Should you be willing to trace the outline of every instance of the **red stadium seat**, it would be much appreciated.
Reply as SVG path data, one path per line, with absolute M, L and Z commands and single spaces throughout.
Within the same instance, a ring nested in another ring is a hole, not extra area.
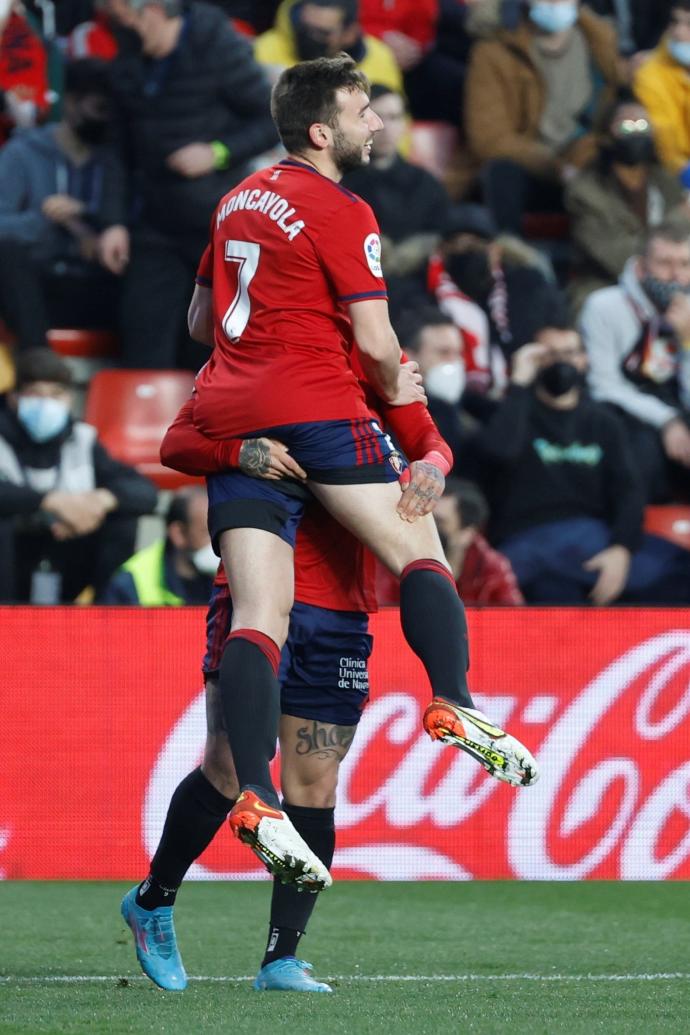
M 677 545 L 690 550 L 690 505 L 670 504 L 672 505 L 655 505 L 646 507 L 644 514 L 644 530 L 648 533 L 656 535 L 669 540 Z
M 51 347 L 63 357 L 93 359 L 111 358 L 118 355 L 119 350 L 119 342 L 116 334 L 110 331 L 103 330 L 53 329 L 48 332 L 48 340 Z
M 170 470 L 162 466 L 159 459 L 159 448 L 163 435 L 181 407 L 189 399 L 195 376 L 187 371 L 105 370 L 99 372 L 93 377 L 88 391 L 84 420 L 98 429 L 100 441 L 116 459 L 133 466 L 141 473 L 152 479 L 162 489 L 173 489 L 199 480 Z
M 422 167 L 442 181 L 445 177 L 452 157 L 458 145 L 458 133 L 455 127 L 447 123 L 427 121 L 417 121 L 412 124 L 410 135 L 411 139 L 409 158 L 411 162 Z

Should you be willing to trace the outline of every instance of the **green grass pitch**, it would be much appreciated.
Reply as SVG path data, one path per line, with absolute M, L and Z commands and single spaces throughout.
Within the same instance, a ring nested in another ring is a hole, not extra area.
M 301 949 L 320 977 L 333 979 L 334 996 L 253 992 L 248 976 L 255 973 L 263 949 L 270 889 L 268 884 L 205 883 L 185 885 L 175 908 L 178 940 L 191 981 L 186 993 L 163 993 L 140 975 L 129 932 L 119 917 L 119 900 L 128 885 L 107 883 L 0 883 L 0 1033 L 8 1033 L 165 1033 L 169 1035 L 284 1033 L 299 1035 L 419 1035 L 525 1033 L 532 1035 L 603 1033 L 690 1033 L 690 889 L 685 883 L 456 883 L 394 884 L 343 882 L 324 894 Z

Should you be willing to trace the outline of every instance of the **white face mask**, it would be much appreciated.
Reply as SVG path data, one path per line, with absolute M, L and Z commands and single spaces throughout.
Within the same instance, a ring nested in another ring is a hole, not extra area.
M 219 559 L 216 555 L 210 542 L 207 545 L 190 553 L 190 559 L 195 569 L 202 575 L 214 575 L 218 569 Z
M 466 381 L 464 364 L 460 359 L 454 362 L 438 364 L 434 366 L 429 370 L 424 379 L 424 386 L 429 395 L 436 397 L 450 404 L 457 404 L 462 396 Z

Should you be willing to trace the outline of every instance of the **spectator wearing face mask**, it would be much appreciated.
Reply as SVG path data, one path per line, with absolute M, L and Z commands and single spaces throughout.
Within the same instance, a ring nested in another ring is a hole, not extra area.
M 152 513 L 156 504 L 156 487 L 136 471 L 114 460 L 97 440 L 95 429 L 72 417 L 71 371 L 50 348 L 21 351 L 16 364 L 16 384 L 0 417 L 0 599 L 5 602 L 69 603 L 90 585 L 98 593 L 115 569 L 133 552 L 138 515 Z
M 616 283 L 629 256 L 638 252 L 649 229 L 671 219 L 683 221 L 690 233 L 690 210 L 678 179 L 659 163 L 651 123 L 647 112 L 630 91 L 620 94 L 610 113 L 596 160 L 571 180 L 566 189 L 566 205 L 571 217 L 571 235 L 577 250 L 574 274 L 568 284 L 576 311 L 591 291 Z
M 580 324 L 590 364 L 589 385 L 594 398 L 613 406 L 624 421 L 642 479 L 647 502 L 663 502 L 690 489 L 690 242 L 686 228 L 671 223 L 651 229 L 639 254 L 629 259 L 617 285 L 591 293 L 582 310 Z
M 537 252 L 518 239 L 499 235 L 495 222 L 488 211 L 480 205 L 457 205 L 450 213 L 439 252 L 431 258 L 427 273 L 427 285 L 442 311 L 452 318 L 462 332 L 466 345 L 468 384 L 474 393 L 500 395 L 505 385 L 505 360 L 518 348 L 532 339 L 537 328 L 563 317 L 564 300 L 556 284 L 546 276 L 545 263 Z
M 207 605 L 219 561 L 211 545 L 207 524 L 207 494 L 204 487 L 193 486 L 177 491 L 172 498 L 166 514 L 166 531 L 165 538 L 155 542 L 139 551 L 126 561 L 112 577 L 98 599 L 98 603 L 134 606 L 159 606 Z
M 612 26 L 575 0 L 529 0 L 517 28 L 500 30 L 493 38 L 480 41 L 472 49 L 465 86 L 463 123 L 468 147 L 455 186 L 461 188 L 463 172 L 474 178 L 480 173 L 484 196 L 500 230 L 520 236 L 523 212 L 562 209 L 562 188 L 575 170 L 590 161 L 596 143 L 592 132 L 598 127 L 602 110 L 610 103 L 624 75 Z
M 285 67 L 290 67 L 299 61 L 328 56 L 332 57 L 343 51 L 347 52 L 370 81 L 387 86 L 390 90 L 402 92 L 402 75 L 392 51 L 385 43 L 375 37 L 363 33 L 358 21 L 358 0 L 283 0 L 277 11 L 274 28 L 260 35 L 255 43 L 255 55 L 258 61 L 269 69 L 275 79 Z
M 690 553 L 668 541 L 642 533 L 643 495 L 634 458 L 621 423 L 608 408 L 589 399 L 583 391 L 588 359 L 577 332 L 567 326 L 544 328 L 513 356 L 509 391 L 479 435 L 477 446 L 483 458 L 482 471 L 490 506 L 489 536 L 492 543 L 508 558 L 528 604 L 592 604 L 602 607 L 616 602 L 655 603 L 681 603 L 690 601 Z
M 638 69 L 633 82 L 635 93 L 648 112 L 653 126 L 659 155 L 665 166 L 673 173 L 684 173 L 690 177 L 690 81 L 690 0 L 674 0 L 665 34 L 659 45 Z
M 466 352 L 462 334 L 452 319 L 432 305 L 415 308 L 402 316 L 396 328 L 401 345 L 410 358 L 418 363 L 427 395 L 429 412 L 452 451 L 456 467 L 461 460 L 467 435 L 461 412 L 461 404 L 467 380 L 466 362 L 473 362 Z
M 118 282 L 99 265 L 96 255 L 100 231 L 100 214 L 104 195 L 105 151 L 103 146 L 108 128 L 110 91 L 106 66 L 91 58 L 69 63 L 65 73 L 64 110 L 62 121 L 16 133 L 0 152 L 0 313 L 23 347 L 44 347 L 49 327 L 105 327 L 114 325 Z

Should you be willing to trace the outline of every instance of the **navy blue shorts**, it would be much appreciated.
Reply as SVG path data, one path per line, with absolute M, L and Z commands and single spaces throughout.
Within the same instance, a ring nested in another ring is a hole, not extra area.
M 353 484 L 396 482 L 408 464 L 375 420 L 360 419 L 355 420 L 325 421 L 280 426 L 248 433 L 244 438 L 267 436 L 283 442 L 313 481 L 325 484 Z M 309 492 L 304 486 L 292 480 L 271 481 L 232 471 L 207 478 L 209 501 L 209 529 L 214 548 L 218 554 L 218 535 L 229 528 L 250 527 L 273 532 L 294 548 L 297 530 Z
M 373 640 L 368 631 L 368 617 L 365 613 L 336 611 L 296 602 L 291 612 L 288 638 L 282 652 L 279 674 L 282 713 L 319 722 L 347 726 L 357 725 L 368 699 L 369 685 L 367 662 L 372 650 Z M 231 626 L 232 600 L 227 586 L 214 586 L 207 615 L 207 647 L 202 666 L 204 676 L 212 678 L 217 677 L 223 650 Z

